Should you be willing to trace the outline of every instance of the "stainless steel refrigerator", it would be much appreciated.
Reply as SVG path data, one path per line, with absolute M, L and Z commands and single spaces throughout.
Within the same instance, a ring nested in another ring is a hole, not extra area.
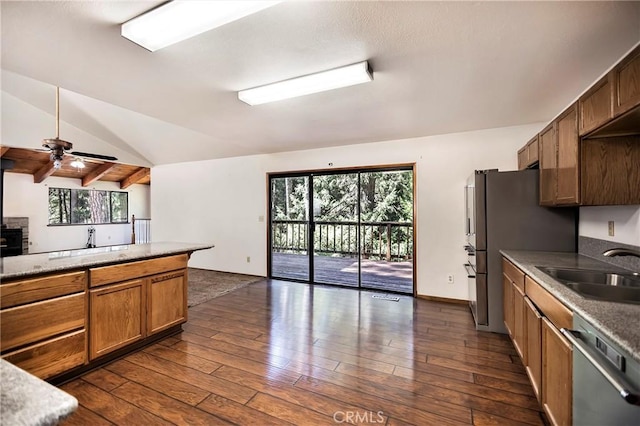
M 558 208 L 548 208 L 539 206 L 538 200 L 539 188 L 539 171 L 534 169 L 520 171 L 502 172 L 495 170 L 476 171 L 468 178 L 465 190 L 465 199 L 467 243 L 466 248 L 468 261 L 466 265 L 469 283 L 469 304 L 478 330 L 506 333 L 503 318 L 502 275 L 501 255 L 498 251 L 503 249 L 575 252 L 577 247 L 577 227 L 578 209 L 570 207 Z

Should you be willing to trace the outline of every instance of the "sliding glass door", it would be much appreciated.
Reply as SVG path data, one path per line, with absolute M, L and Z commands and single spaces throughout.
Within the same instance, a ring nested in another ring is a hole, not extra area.
M 315 283 L 367 288 L 413 294 L 413 168 L 405 168 L 370 170 L 352 170 L 341 172 L 270 176 L 270 224 L 269 241 L 271 252 L 269 270 L 270 277 Z

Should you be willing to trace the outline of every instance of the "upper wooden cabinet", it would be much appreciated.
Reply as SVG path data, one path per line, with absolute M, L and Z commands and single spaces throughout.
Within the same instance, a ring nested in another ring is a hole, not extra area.
M 539 162 L 539 139 L 537 134 L 532 140 L 528 141 L 526 145 L 518 151 L 518 169 L 521 170 L 529 168 L 533 166 Z
M 640 46 L 638 46 L 581 96 L 578 101 L 563 112 L 534 138 L 518 151 L 518 169 L 532 167 L 539 158 L 540 178 L 540 205 L 549 206 L 627 205 L 640 203 Z M 539 154 L 532 158 L 533 151 Z
M 577 205 L 580 200 L 579 175 L 580 166 L 578 129 L 577 124 L 577 104 L 574 104 L 563 113 L 540 133 L 540 204 L 549 206 L 566 205 Z
M 557 139 L 557 188 L 555 204 L 560 205 L 577 205 L 580 201 L 579 174 L 579 142 L 577 120 L 577 106 L 575 103 L 556 119 L 557 129 L 556 135 Z
M 614 74 L 611 72 L 599 81 L 583 95 L 578 100 L 579 126 L 579 132 L 580 136 L 584 135 L 601 126 L 611 120 L 614 116 L 613 104 L 614 90 L 614 85 L 612 81 Z
M 640 46 L 638 46 L 617 65 L 613 70 L 614 92 L 614 104 L 613 109 L 616 116 L 623 114 L 640 104 Z
M 557 165 L 557 148 L 556 127 L 556 123 L 552 123 L 539 133 L 540 149 L 540 205 L 556 205 L 557 183 L 557 176 L 558 172 Z

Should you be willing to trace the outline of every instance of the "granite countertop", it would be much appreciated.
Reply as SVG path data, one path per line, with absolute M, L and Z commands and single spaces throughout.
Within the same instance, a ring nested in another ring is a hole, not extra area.
M 205 244 L 170 242 L 159 242 L 146 244 L 124 245 L 73 250 L 68 250 L 53 252 L 0 258 L 0 280 L 23 277 L 33 275 L 99 266 L 109 264 L 125 262 L 208 249 L 215 246 L 211 244 Z
M 0 359 L 0 424 L 20 426 L 25 425 L 54 425 L 75 411 L 78 405 L 76 398 L 4 360 Z
M 536 266 L 627 272 L 629 271 L 589 257 L 574 253 L 544 252 L 505 250 L 501 250 L 502 254 L 557 298 L 575 313 L 583 318 L 612 341 L 617 344 L 634 359 L 640 363 L 640 305 L 597 300 L 585 298 L 539 270 Z

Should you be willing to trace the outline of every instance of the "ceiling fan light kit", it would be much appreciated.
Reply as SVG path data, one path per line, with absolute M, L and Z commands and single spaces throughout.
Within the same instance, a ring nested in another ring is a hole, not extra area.
M 77 169 L 81 169 L 85 168 L 85 166 L 84 162 L 81 158 L 77 157 L 69 164 L 73 167 Z
M 124 23 L 121 27 L 121 35 L 131 41 L 152 52 L 237 20 L 277 4 L 282 1 L 172 1 L 164 4 Z
M 238 91 L 238 99 L 252 106 L 311 94 L 336 89 L 369 82 L 373 80 L 373 73 L 369 66 L 368 61 L 364 61 L 358 63 L 291 79 L 254 88 Z

